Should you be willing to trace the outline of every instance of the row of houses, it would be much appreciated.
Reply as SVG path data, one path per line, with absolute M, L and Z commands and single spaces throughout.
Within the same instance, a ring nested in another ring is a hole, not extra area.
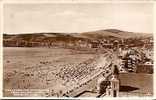
M 4 39 L 3 42 L 3 46 L 6 47 L 74 47 L 91 48 L 106 48 L 111 49 L 118 50 L 119 48 L 123 50 L 124 49 L 132 47 L 137 47 L 139 46 L 147 48 L 152 48 L 153 46 L 153 42 L 151 38 L 149 39 L 147 39 L 143 40 L 145 39 L 134 41 L 132 40 L 134 39 L 116 39 L 112 40 L 107 39 L 91 40 L 80 40 L 64 41 L 58 40 L 60 41 L 52 40 L 39 40 L 31 41 L 33 40 L 27 41 L 20 39 Z M 137 42 L 140 41 L 142 42 Z M 126 44 L 129 43 L 131 44 Z M 131 41 L 133 42 L 130 42 Z
M 43 41 L 33 41 L 17 40 L 9 40 L 5 39 L 4 41 L 3 39 L 3 46 L 6 47 L 75 47 L 90 48 L 111 48 L 109 49 L 113 48 L 113 43 L 108 43 L 110 44 L 106 43 L 101 43 L 97 41 L 84 41 L 80 40 L 76 41 L 71 41 L 67 42 L 63 41 L 51 41 L 47 40 Z
M 146 50 L 145 47 L 142 51 L 140 48 L 137 48 L 133 49 L 123 50 L 120 52 L 119 53 L 121 61 L 121 67 L 126 69 L 126 70 L 131 72 L 146 73 L 153 73 L 153 56 L 152 51 Z M 147 51 L 149 52 L 146 52 Z
M 71 42 L 57 41 L 31 41 L 27 42 L 29 41 L 19 40 L 3 40 L 3 46 L 6 47 L 76 47 L 77 46 L 82 47 L 86 47 L 91 48 L 92 46 L 92 44 L 85 41 Z

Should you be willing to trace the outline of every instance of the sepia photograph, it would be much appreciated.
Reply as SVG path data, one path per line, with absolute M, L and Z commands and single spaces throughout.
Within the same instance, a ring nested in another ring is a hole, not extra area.
M 131 2 L 123 2 L 115 3 L 111 2 L 95 3 L 71 3 L 4 3 L 3 6 L 3 77 L 3 97 L 45 97 L 78 98 L 91 97 L 95 98 L 116 97 L 153 97 L 154 95 L 153 77 L 154 71 L 154 44 L 153 21 L 154 17 L 153 10 L 154 4 L 150 2 L 143 3 L 139 2 L 135 3 Z

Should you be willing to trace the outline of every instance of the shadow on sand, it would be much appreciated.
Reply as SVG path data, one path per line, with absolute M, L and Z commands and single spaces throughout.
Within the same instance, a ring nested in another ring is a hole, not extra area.
M 120 86 L 120 92 L 128 92 L 136 90 L 140 89 L 139 88 L 128 86 Z

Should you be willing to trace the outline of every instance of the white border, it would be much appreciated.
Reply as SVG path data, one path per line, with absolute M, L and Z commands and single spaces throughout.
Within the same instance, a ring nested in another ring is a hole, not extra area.
M 0 97 L 2 97 L 3 90 L 2 92 L 3 84 L 3 62 L 2 64 L 3 60 L 3 50 L 2 45 L 3 39 L 2 35 L 4 34 L 2 34 L 3 30 L 3 4 L 0 0 Z
M 102 100 L 100 99 L 108 100 L 112 99 L 119 100 L 137 100 L 147 100 L 156 98 L 155 94 L 156 90 L 156 87 L 154 83 L 156 82 L 156 77 L 154 77 L 155 75 L 156 69 L 155 65 L 156 65 L 155 59 L 156 61 L 156 55 L 155 57 L 156 51 L 156 47 L 154 44 L 154 67 L 153 82 L 153 97 L 125 97 L 109 98 L 110 97 L 98 98 L 87 97 L 81 98 L 65 98 L 49 97 L 3 97 L 3 90 L 2 92 L 3 84 L 3 62 L 3 53 L 2 42 L 3 34 L 1 33 L 5 32 L 3 30 L 3 5 L 6 4 L 39 4 L 46 3 L 50 4 L 59 3 L 65 4 L 63 3 L 70 3 L 74 4 L 81 3 L 153 3 L 154 5 L 153 11 L 154 15 L 153 18 L 154 18 L 153 27 L 154 43 L 155 45 L 156 39 L 156 28 L 154 26 L 156 26 L 156 13 L 154 11 L 156 11 L 156 1 L 154 0 L 30 0 L 32 1 L 28 0 L 2 0 L 2 1 L 0 0 L 0 31 L 1 35 L 0 33 L 0 100 L 1 98 L 6 99 L 37 99 L 84 99 L 95 100 L 93 99 Z
M 25 4 L 26 3 L 31 4 L 35 4 L 50 3 L 153 3 L 156 1 L 154 0 L 2 0 L 3 5 L 4 4 L 9 3 L 14 4 L 12 3 Z
M 155 46 L 156 42 L 156 27 L 155 29 L 156 23 L 156 12 L 155 14 L 156 8 L 156 2 L 154 2 L 153 15 L 154 13 L 153 19 L 154 23 L 153 21 L 153 28 L 154 42 L 154 74 L 153 78 L 154 84 L 153 82 L 154 86 L 153 85 L 154 89 L 153 88 L 154 92 L 154 96 L 156 99 L 156 76 L 155 78 L 156 72 L 156 44 Z

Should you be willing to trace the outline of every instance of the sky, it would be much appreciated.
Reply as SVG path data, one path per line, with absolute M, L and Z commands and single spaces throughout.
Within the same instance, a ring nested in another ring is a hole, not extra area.
M 135 32 L 152 33 L 153 31 L 153 4 L 151 3 L 75 3 L 77 4 L 69 3 L 61 3 L 63 4 L 55 3 L 47 4 L 41 3 L 43 4 L 4 4 L 3 12 L 4 16 L 4 32 L 7 33 L 32 33 L 37 32 L 35 33 L 42 32 L 62 32 L 66 33 L 83 32 L 108 29 L 117 29 L 126 31 Z

